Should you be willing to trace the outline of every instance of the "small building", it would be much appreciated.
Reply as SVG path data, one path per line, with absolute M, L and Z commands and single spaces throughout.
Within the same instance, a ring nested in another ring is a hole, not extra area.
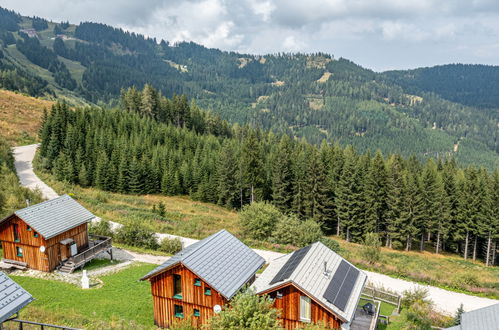
M 88 223 L 96 217 L 68 195 L 64 195 L 57 198 L 34 205 L 17 211 L 0 221 L 0 239 L 4 253 L 4 262 L 24 267 L 49 272 L 59 267 L 63 271 L 72 272 L 75 268 L 80 267 L 93 258 L 99 253 L 105 251 L 111 252 L 111 239 L 103 237 L 90 241 L 88 233 Z
M 0 329 L 2 328 L 2 324 L 18 314 L 20 310 L 26 306 L 34 300 L 30 294 L 4 273 L 0 271 Z
M 149 280 L 151 284 L 153 299 L 155 325 L 162 327 L 167 327 L 184 318 L 191 317 L 193 326 L 200 326 L 216 313 L 244 286 L 253 282 L 257 271 L 264 265 L 264 259 L 240 241 L 226 230 L 222 230 L 208 237 L 189 246 L 143 277 L 141 280 Z
M 461 314 L 460 323 L 459 325 L 446 329 L 449 330 L 499 330 L 499 303 L 489 306 L 478 309 Z
M 303 327 L 305 323 L 324 323 L 327 327 L 349 329 L 355 314 L 361 294 L 368 276 L 319 241 L 313 244 L 273 260 L 261 275 L 257 278 L 252 287 L 256 294 L 269 296 L 274 302 L 274 307 L 281 311 L 280 319 L 284 328 L 291 329 Z
M 37 31 L 35 29 L 31 28 L 26 28 L 28 29 L 21 29 L 19 32 L 27 34 L 30 38 L 37 37 L 38 37 Z

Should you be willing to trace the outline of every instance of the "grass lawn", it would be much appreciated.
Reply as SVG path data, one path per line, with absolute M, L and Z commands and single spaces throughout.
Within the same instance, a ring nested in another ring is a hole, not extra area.
M 381 302 L 380 309 L 380 313 L 381 315 L 390 316 L 396 308 L 396 306 L 383 302 Z M 372 303 L 372 300 L 361 298 L 359 301 L 359 302 L 358 306 L 362 306 L 367 303 L 370 302 Z
M 21 318 L 35 321 L 88 329 L 154 329 L 152 301 L 149 282 L 137 280 L 157 266 L 146 264 L 140 264 L 110 275 L 100 277 L 104 283 L 103 287 L 86 290 L 81 289 L 73 285 L 57 281 L 26 277 L 11 277 L 37 299 L 21 311 Z

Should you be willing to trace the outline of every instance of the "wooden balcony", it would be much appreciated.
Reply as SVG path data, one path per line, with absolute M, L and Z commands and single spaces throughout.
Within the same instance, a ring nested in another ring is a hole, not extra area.
M 106 252 L 110 254 L 111 259 L 112 261 L 112 238 L 103 236 L 92 236 L 91 234 L 89 242 L 89 247 L 85 250 L 73 256 L 62 262 L 58 269 L 58 270 L 62 272 L 71 273 L 75 270 L 81 267 L 82 268 L 85 264 L 89 262 L 102 252 Z

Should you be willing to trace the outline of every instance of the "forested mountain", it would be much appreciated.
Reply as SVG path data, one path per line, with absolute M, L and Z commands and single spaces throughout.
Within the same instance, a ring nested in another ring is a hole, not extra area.
M 299 138 L 303 137 L 313 144 L 320 144 L 322 140 L 337 141 L 343 146 L 351 144 L 360 152 L 379 149 L 386 153 L 395 152 L 407 156 L 414 154 L 418 159 L 454 157 L 460 164 L 480 164 L 492 169 L 499 167 L 498 108 L 490 108 L 486 111 L 473 107 L 476 103 L 461 101 L 459 92 L 431 90 L 429 82 L 425 88 L 416 88 L 394 74 L 380 74 L 363 68 L 347 60 L 327 54 L 278 54 L 259 56 L 209 49 L 197 44 L 184 42 L 173 45 L 163 40 L 156 40 L 101 24 L 86 22 L 76 25 L 48 22 L 40 18 L 28 18 L 0 8 L 0 87 L 25 92 L 31 95 L 55 96 L 97 104 L 117 105 L 122 90 L 132 86 L 142 89 L 145 84 L 150 84 L 166 96 L 186 94 L 201 107 L 209 110 L 232 123 L 246 124 Z
M 499 108 L 499 94 L 496 89 L 499 84 L 499 66 L 480 65 L 450 64 L 426 68 L 420 68 L 413 70 L 402 70 L 385 72 L 385 75 L 395 83 L 414 93 L 431 92 L 437 94 L 443 98 L 451 101 L 481 108 L 491 108 L 495 109 Z
M 482 258 L 489 264 L 494 260 L 499 226 L 499 171 L 490 172 L 476 167 L 460 168 L 451 160 L 419 162 L 415 157 L 405 158 L 396 153 L 384 157 L 381 152 L 359 154 L 351 146 L 344 148 L 337 144 L 323 143 L 319 146 L 248 126 L 232 125 L 187 103 L 183 97 L 166 98 L 158 95 L 151 86 L 142 91 L 132 90 L 124 91 L 120 108 L 114 110 L 91 108 L 71 110 L 64 104 L 57 103 L 45 116 L 40 134 L 42 141 L 39 153 L 42 166 L 53 173 L 58 180 L 120 193 L 143 194 L 188 195 L 195 199 L 218 204 L 231 208 L 239 208 L 254 201 L 268 201 L 284 212 L 292 214 L 303 220 L 310 219 L 320 224 L 326 233 L 342 235 L 349 241 L 359 242 L 366 232 L 376 232 L 381 234 L 387 246 L 409 250 L 433 246 L 437 254 L 442 250 L 460 252 L 467 258 Z

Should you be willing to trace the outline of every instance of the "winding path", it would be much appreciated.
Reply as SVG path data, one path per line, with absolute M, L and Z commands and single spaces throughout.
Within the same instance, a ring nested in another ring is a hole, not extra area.
M 499 303 L 499 300 L 484 298 L 445 290 L 440 288 L 395 278 L 385 275 L 373 272 L 365 271 L 370 282 L 377 287 L 382 287 L 396 292 L 401 293 L 405 290 L 421 287 L 427 289 L 430 297 L 440 311 L 450 314 L 454 314 L 462 302 L 466 311 L 472 310 Z M 32 168 L 32 161 L 36 152 L 38 145 L 28 145 L 14 148 L 15 166 L 22 185 L 31 189 L 38 189 L 46 199 L 51 199 L 59 196 L 56 192 L 37 177 Z M 118 249 L 117 253 L 121 253 L 124 259 L 156 264 L 160 264 L 167 260 L 169 257 L 156 256 L 136 253 L 130 251 Z M 180 238 L 184 247 L 194 243 L 198 240 L 162 233 L 156 233 L 158 240 L 165 238 Z M 283 254 L 271 251 L 254 249 L 254 251 L 263 257 L 267 262 L 282 255 Z M 114 229 L 118 228 L 122 225 L 114 222 L 110 222 Z

